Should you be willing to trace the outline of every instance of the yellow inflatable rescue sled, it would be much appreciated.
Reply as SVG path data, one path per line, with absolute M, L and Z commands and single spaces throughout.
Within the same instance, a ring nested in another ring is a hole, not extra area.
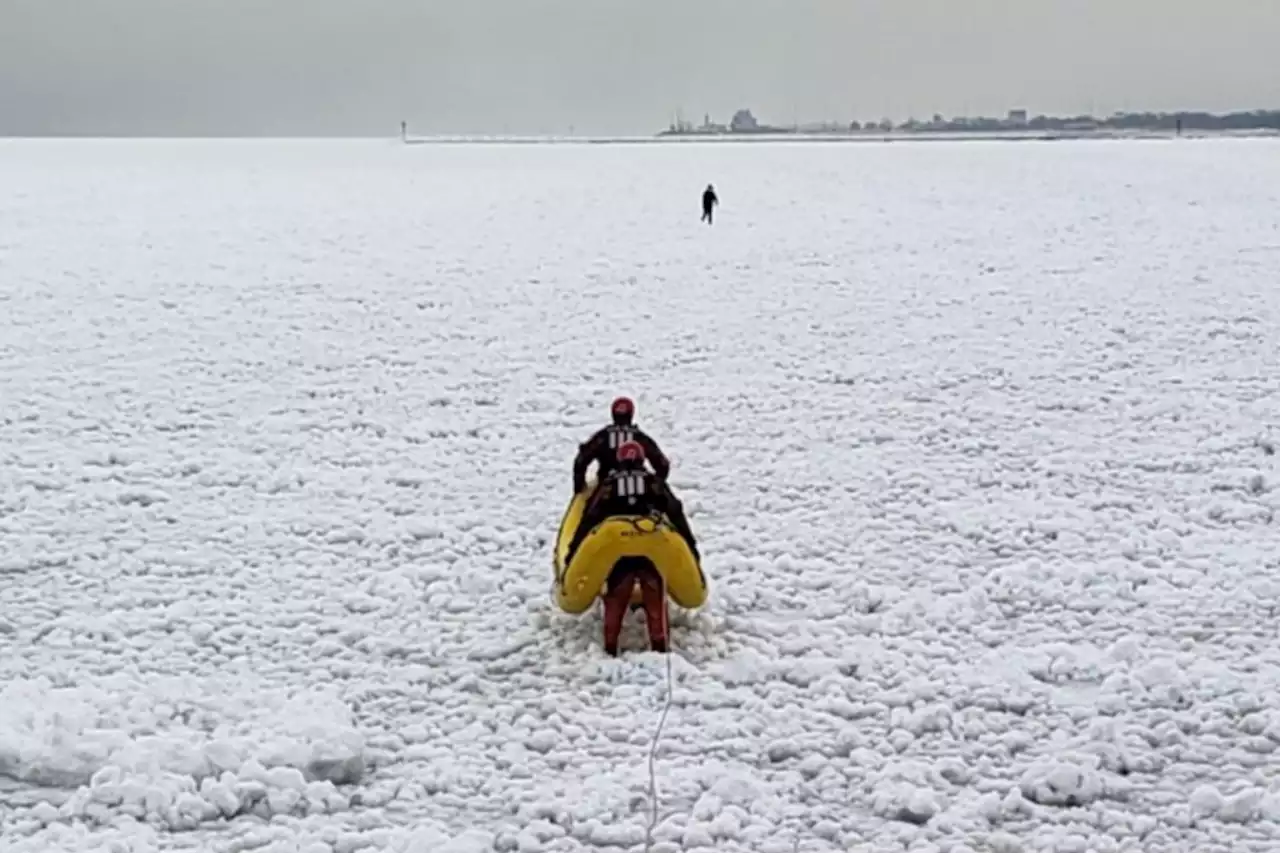
M 708 591 L 706 579 L 687 542 L 664 516 L 614 516 L 597 525 L 585 538 L 569 564 L 565 565 L 566 552 L 582 519 L 587 500 L 594 490 L 596 484 L 590 483 L 586 490 L 575 495 L 564 514 L 556 539 L 554 560 L 555 578 L 554 593 L 559 607 L 569 614 L 580 614 L 589 609 L 602 592 L 616 561 L 626 557 L 648 558 L 663 578 L 668 596 L 675 604 L 688 609 L 696 609 L 706 602 Z

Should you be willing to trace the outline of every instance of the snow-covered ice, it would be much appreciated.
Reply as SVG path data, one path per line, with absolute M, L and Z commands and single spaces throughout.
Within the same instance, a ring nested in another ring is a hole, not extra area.
M 551 540 L 569 492 L 571 454 L 623 391 L 672 458 L 714 589 L 704 612 L 675 615 L 674 697 L 655 765 L 661 803 L 653 851 L 1198 851 L 1272 851 L 1280 841 L 1280 473 L 1280 146 L 1268 141 L 885 145 L 407 147 L 381 142 L 0 142 L 0 849 L 332 853 L 641 851 L 649 814 L 647 756 L 666 693 L 662 656 L 601 654 L 598 619 L 561 616 L 548 597 Z M 714 228 L 698 225 L 697 194 L 713 180 L 724 202 Z

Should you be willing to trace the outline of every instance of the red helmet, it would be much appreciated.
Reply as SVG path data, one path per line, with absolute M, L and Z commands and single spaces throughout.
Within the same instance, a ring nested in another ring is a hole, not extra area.
M 632 441 L 628 441 L 619 446 L 616 454 L 618 462 L 625 467 L 636 467 L 642 465 L 645 460 L 645 453 L 643 448 L 638 442 Z
M 611 412 L 614 422 L 620 424 L 630 424 L 635 414 L 635 404 L 629 397 L 618 397 L 611 403 Z

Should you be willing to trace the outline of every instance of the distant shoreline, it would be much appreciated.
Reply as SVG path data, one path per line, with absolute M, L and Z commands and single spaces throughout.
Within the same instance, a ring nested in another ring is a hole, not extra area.
M 1027 109 L 1010 109 L 1004 118 L 988 116 L 945 116 L 938 113 L 925 120 L 913 118 L 897 123 L 889 119 L 866 123 L 855 121 L 844 123 L 828 121 L 782 126 L 759 122 L 750 109 L 739 109 L 728 124 L 713 122 L 708 113 L 699 127 L 679 117 L 657 135 L 663 137 L 807 134 L 859 135 L 912 134 L 1015 134 L 1020 135 L 1069 134 L 1120 134 L 1169 133 L 1181 135 L 1185 132 L 1212 133 L 1251 131 L 1280 131 L 1280 109 L 1258 109 L 1221 114 L 1190 110 L 1172 112 L 1124 111 L 1104 117 L 1085 114 L 1073 115 L 1031 115 Z
M 817 132 L 791 131 L 775 133 L 700 133 L 639 136 L 617 135 L 550 135 L 456 134 L 396 137 L 370 135 L 348 136 L 279 135 L 212 135 L 138 136 L 77 134 L 73 135 L 0 135 L 0 144 L 30 142 L 70 143 L 87 142 L 127 143 L 132 142 L 235 142 L 239 143 L 278 142 L 324 143 L 329 142 L 371 142 L 409 145 L 716 145 L 767 144 L 840 144 L 978 142 L 1126 141 L 1152 141 L 1252 139 L 1280 139 L 1280 129 L 1257 128 L 1253 129 L 1185 130 L 1181 133 L 1163 130 L 968 131 L 899 131 Z
M 470 135 L 410 137 L 403 140 L 406 145 L 445 145 L 476 144 L 509 145 L 694 145 L 717 144 L 834 144 L 976 142 L 991 141 L 1008 142 L 1182 140 L 1231 139 L 1263 139 L 1280 138 L 1280 130 L 1260 128 L 1256 129 L 1195 131 L 1132 130 L 1018 131 L 968 132 L 960 131 L 825 132 L 743 133 L 671 133 L 655 136 L 527 136 Z

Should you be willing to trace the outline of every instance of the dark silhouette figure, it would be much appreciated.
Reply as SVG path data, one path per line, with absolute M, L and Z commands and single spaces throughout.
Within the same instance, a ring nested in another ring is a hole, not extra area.
M 713 224 L 713 219 L 714 209 L 719 203 L 717 195 L 712 185 L 709 183 L 702 197 L 702 220 L 708 224 Z

